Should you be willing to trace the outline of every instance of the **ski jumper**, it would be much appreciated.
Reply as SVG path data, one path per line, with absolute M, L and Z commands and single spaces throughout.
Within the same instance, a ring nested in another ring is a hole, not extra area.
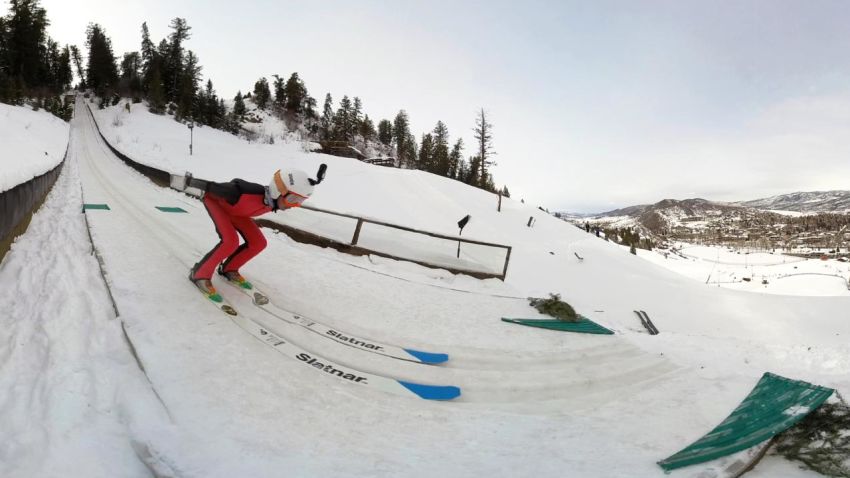
M 203 203 L 213 222 L 221 241 L 194 266 L 192 280 L 211 279 L 216 267 L 220 264 L 219 273 L 236 271 L 247 262 L 261 252 L 268 244 L 260 229 L 251 218 L 277 210 L 277 203 L 270 197 L 266 187 L 240 179 L 235 179 L 226 183 L 207 183 Z M 245 241 L 241 246 L 237 234 Z

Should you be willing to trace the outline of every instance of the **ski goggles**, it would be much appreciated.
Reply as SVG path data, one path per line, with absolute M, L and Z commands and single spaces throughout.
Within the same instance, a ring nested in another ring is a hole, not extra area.
M 282 196 L 283 202 L 285 206 L 290 207 L 300 207 L 307 197 L 298 194 L 293 192 L 288 192 Z

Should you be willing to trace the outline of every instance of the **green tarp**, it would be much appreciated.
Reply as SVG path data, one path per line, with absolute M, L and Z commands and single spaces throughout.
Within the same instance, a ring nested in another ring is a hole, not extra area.
M 87 203 L 83 204 L 83 211 L 90 210 L 110 210 L 109 206 L 106 204 L 92 204 Z
M 502 318 L 502 321 L 534 327 L 543 328 L 553 330 L 581 333 L 598 334 L 614 334 L 614 332 L 580 315 L 580 321 L 576 322 L 568 322 L 559 320 L 541 319 L 524 319 Z
M 670 457 L 657 463 L 666 471 L 708 461 L 744 450 L 763 442 L 788 429 L 804 418 L 807 414 L 816 409 L 832 395 L 833 389 L 813 385 L 805 382 L 792 380 L 770 373 L 765 373 L 752 391 L 736 409 L 726 419 L 710 432 L 692 444 Z
M 157 209 L 164 212 L 177 213 L 185 213 L 188 212 L 182 209 L 183 208 L 175 207 L 166 207 L 156 206 L 156 210 Z

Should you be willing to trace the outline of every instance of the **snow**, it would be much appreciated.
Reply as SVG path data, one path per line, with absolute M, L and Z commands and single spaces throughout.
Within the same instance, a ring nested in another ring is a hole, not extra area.
M 74 464 L 73 476 L 151 476 L 141 456 L 149 451 L 153 439 L 161 446 L 170 441 L 162 432 L 174 429 L 123 341 L 121 325 L 115 318 L 91 250 L 81 209 L 81 192 L 76 162 L 71 161 L 64 170 L 45 203 L 34 217 L 25 235 L 18 238 L 0 268 L 0 302 L 7 313 L 0 314 L 0 450 L 0 475 L 6 477 L 69 476 L 69 464 Z M 180 449 L 179 443 L 168 443 L 175 451 Z
M 651 252 L 640 249 L 636 251 L 641 258 L 711 286 L 770 294 L 804 296 L 833 296 L 850 297 L 850 264 L 833 260 L 807 259 L 775 252 L 736 250 L 721 246 L 686 245 L 681 243 L 674 245 L 680 254 L 658 249 Z
M 328 177 L 310 201 L 319 206 L 453 235 L 463 214 L 473 215 L 463 236 L 514 246 L 506 281 L 482 281 L 388 259 L 352 256 L 294 242 L 284 235 L 268 233 L 269 248 L 241 271 L 287 309 L 359 336 L 452 356 L 445 366 L 424 366 L 357 351 L 275 322 L 222 283 L 218 289 L 246 316 L 259 321 L 303 347 L 362 370 L 425 383 L 458 385 L 464 393 L 457 401 L 436 403 L 382 393 L 336 380 L 269 350 L 204 301 L 185 277 L 189 268 L 218 240 L 201 203 L 184 195 L 157 187 L 112 156 L 97 136 L 84 108 L 77 106 L 69 162 L 52 194 L 65 201 L 49 201 L 0 266 L 3 299 L 11 316 L 3 319 L 0 358 L 0 476 L 67 476 L 67 463 L 80 463 L 80 476 L 474 476 L 665 476 L 656 463 L 712 429 L 738 405 L 766 370 L 850 393 L 850 297 L 764 294 L 706 284 L 703 271 L 687 277 L 664 262 L 697 263 L 704 268 L 800 267 L 778 256 L 748 258 L 743 267 L 733 253 L 720 265 L 717 251 L 684 250 L 696 258 L 673 259 L 640 250 L 638 256 L 528 206 L 507 199 L 498 214 L 492 195 L 431 174 L 365 165 L 355 160 L 305 153 L 297 143 L 253 144 L 208 128 L 195 128 L 195 156 L 188 156 L 188 130 L 168 117 L 150 115 L 138 105 L 95 111 L 106 134 L 124 152 L 151 165 L 223 181 L 235 176 L 261 181 L 284 164 L 311 170 L 323 161 L 329 165 Z M 613 337 L 557 333 L 502 323 L 500 317 L 536 317 L 524 297 L 544 295 L 556 291 L 582 314 L 617 332 Z M 777 457 L 768 456 L 750 476 L 814 476 Z M 83 218 L 88 218 L 119 313 L 116 319 L 89 245 Z M 713 463 L 676 470 L 671 477 L 719 476 Z M 632 311 L 645 309 L 662 333 L 649 337 Z M 79 213 L 82 202 L 110 204 L 111 210 Z M 163 214 L 154 206 L 181 206 L 187 214 Z M 538 218 L 534 228 L 525 227 L 529 215 Z
M 32 111 L 29 107 L 13 106 L 0 103 L 0 156 L 0 193 L 26 182 L 51 170 L 62 161 L 68 141 L 69 124 L 45 111 Z

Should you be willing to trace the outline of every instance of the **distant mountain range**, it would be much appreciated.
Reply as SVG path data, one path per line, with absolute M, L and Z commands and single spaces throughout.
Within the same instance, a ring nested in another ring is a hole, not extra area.
M 736 204 L 764 210 L 791 211 L 806 213 L 818 213 L 822 212 L 845 213 L 850 212 L 850 191 L 842 191 L 809 192 L 799 192 L 749 201 L 736 202 Z
M 581 225 L 586 221 L 606 227 L 619 228 L 635 228 L 644 235 L 672 237 L 685 240 L 710 236 L 728 238 L 763 237 L 777 237 L 781 233 L 787 237 L 793 231 L 797 231 L 801 237 L 817 229 L 820 236 L 850 223 L 850 191 L 826 191 L 822 192 L 801 192 L 748 201 L 730 202 L 720 202 L 697 198 L 681 200 L 666 199 L 653 204 L 632 206 L 594 215 L 581 216 L 561 214 L 563 218 Z M 802 217 L 821 213 L 845 214 L 846 218 L 817 221 L 817 225 L 806 225 L 807 220 Z
M 704 227 L 705 222 L 726 221 L 752 221 L 761 222 L 762 216 L 774 214 L 755 208 L 731 203 L 715 202 L 699 198 L 681 200 L 666 199 L 650 205 L 638 205 L 606 212 L 596 216 L 591 219 L 595 222 L 607 223 L 616 227 L 629 227 L 638 226 L 654 234 L 661 234 L 675 228 L 684 226 L 688 229 Z
M 741 208 L 751 208 L 764 211 L 795 212 L 804 214 L 825 213 L 850 213 L 850 191 L 824 191 L 822 192 L 798 192 L 748 201 L 726 202 L 711 201 L 699 198 L 680 200 L 666 199 L 653 204 L 631 206 L 602 213 L 587 216 L 600 218 L 605 217 L 627 216 L 638 217 L 650 211 L 676 210 L 675 216 L 684 217 L 733 212 L 740 212 Z

